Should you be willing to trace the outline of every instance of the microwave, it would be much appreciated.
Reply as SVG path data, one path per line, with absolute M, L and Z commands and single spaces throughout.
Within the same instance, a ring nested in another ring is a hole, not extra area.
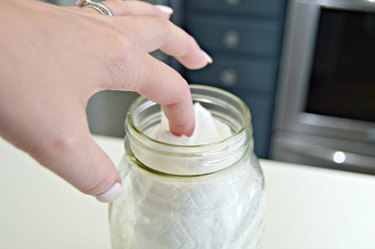
M 289 3 L 282 52 L 276 108 L 271 139 L 271 159 L 299 163 L 310 165 L 366 173 L 375 174 L 375 0 L 291 0 Z

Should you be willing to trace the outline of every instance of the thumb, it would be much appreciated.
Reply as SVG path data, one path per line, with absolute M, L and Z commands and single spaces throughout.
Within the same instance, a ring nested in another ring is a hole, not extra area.
M 48 148 L 42 152 L 32 156 L 36 158 L 42 164 L 67 181 L 79 190 L 84 193 L 95 196 L 99 201 L 106 202 L 111 202 L 121 195 L 123 192 L 120 175 L 108 155 L 96 144 L 87 128 L 87 132 L 71 134 L 67 136 L 59 136 L 59 138 L 50 141 Z

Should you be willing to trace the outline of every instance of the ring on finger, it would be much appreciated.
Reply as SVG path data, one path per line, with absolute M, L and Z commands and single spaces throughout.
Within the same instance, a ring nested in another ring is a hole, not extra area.
M 99 12 L 100 13 L 109 16 L 113 16 L 112 12 L 103 2 L 91 0 L 77 0 L 76 5 L 82 8 L 92 8 Z

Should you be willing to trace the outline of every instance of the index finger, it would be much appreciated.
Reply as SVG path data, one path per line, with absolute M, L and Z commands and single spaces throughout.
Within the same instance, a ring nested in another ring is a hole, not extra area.
M 112 82 L 107 83 L 103 88 L 117 90 L 125 90 L 137 92 L 148 99 L 161 105 L 169 122 L 170 131 L 175 135 L 192 135 L 194 128 L 194 119 L 193 104 L 190 89 L 187 83 L 179 73 L 167 65 L 151 56 L 135 44 L 126 43 L 129 45 L 122 54 L 123 58 L 121 60 L 117 60 L 117 64 L 112 73 L 114 77 Z

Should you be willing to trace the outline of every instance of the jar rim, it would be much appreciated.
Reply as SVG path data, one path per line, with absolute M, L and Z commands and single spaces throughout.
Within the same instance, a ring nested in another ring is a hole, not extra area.
M 243 116 L 243 121 L 240 127 L 229 136 L 221 140 L 212 143 L 204 144 L 188 145 L 174 144 L 161 141 L 151 137 L 147 135 L 138 128 L 135 123 L 133 119 L 132 115 L 139 106 L 144 102 L 148 102 L 156 104 L 142 96 L 139 96 L 129 107 L 126 121 L 130 126 L 131 129 L 139 136 L 148 141 L 164 147 L 183 148 L 195 149 L 200 148 L 206 148 L 224 143 L 225 143 L 242 135 L 250 124 L 251 120 L 251 116 L 250 111 L 246 104 L 237 96 L 222 89 L 210 86 L 197 84 L 189 84 L 191 91 L 200 90 L 212 92 L 221 95 L 230 99 L 236 103 L 242 110 L 241 112 Z M 197 94 L 192 93 L 193 100 Z
M 205 172 L 201 173 L 191 174 L 183 174 L 167 172 L 151 167 L 140 160 L 136 157 L 130 148 L 129 144 L 125 143 L 125 149 L 130 157 L 134 165 L 138 168 L 150 174 L 156 175 L 160 177 L 169 178 L 188 179 L 195 178 L 193 179 L 200 178 L 209 177 L 212 175 L 223 174 L 235 168 L 240 167 L 241 163 L 246 160 L 249 155 L 250 160 L 258 160 L 255 154 L 251 154 L 251 147 L 246 147 L 246 152 L 236 161 L 232 164 L 227 167 L 225 167 L 212 171 Z

